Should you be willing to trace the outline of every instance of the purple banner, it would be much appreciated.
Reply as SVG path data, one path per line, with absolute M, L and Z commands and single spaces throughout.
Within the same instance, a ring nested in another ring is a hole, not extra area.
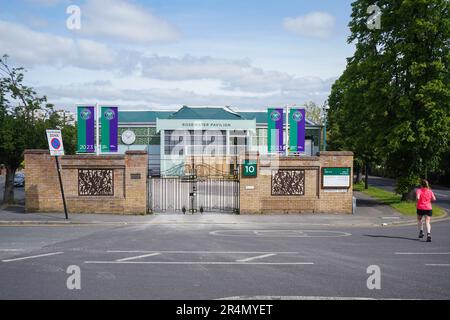
M 101 152 L 118 152 L 118 107 L 101 107 L 101 135 L 102 139 L 101 146 Z

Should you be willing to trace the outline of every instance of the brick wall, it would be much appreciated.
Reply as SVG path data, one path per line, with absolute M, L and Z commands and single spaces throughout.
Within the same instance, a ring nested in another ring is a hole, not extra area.
M 351 167 L 351 177 L 353 173 L 353 153 L 349 152 L 321 152 L 319 156 L 315 157 L 266 157 L 262 158 L 254 154 L 250 154 L 240 158 L 241 163 L 245 160 L 256 160 L 258 164 L 258 174 L 256 178 L 248 178 L 241 176 L 240 187 L 240 212 L 244 214 L 275 213 L 352 213 L 352 203 L 353 193 L 351 184 L 349 189 L 322 189 L 322 168 L 329 167 Z M 272 172 L 279 169 L 294 170 L 304 170 L 305 174 L 305 183 L 304 194 L 300 196 L 276 196 L 272 195 Z
M 62 179 L 69 213 L 99 213 L 122 214 L 147 214 L 147 186 L 146 179 L 147 175 L 148 157 L 147 152 L 135 151 L 129 151 L 124 155 L 93 156 L 89 155 L 66 156 L 59 158 L 62 170 Z M 26 180 L 25 191 L 26 200 L 25 205 L 27 212 L 63 212 L 63 205 L 56 168 L 55 158 L 50 156 L 49 152 L 45 150 L 26 150 L 25 155 Z M 79 196 L 79 169 L 113 170 L 113 195 L 103 196 Z

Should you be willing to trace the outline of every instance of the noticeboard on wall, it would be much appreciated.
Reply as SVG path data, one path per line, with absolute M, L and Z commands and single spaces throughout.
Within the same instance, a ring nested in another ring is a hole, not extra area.
M 322 189 L 331 188 L 351 188 L 351 168 L 349 167 L 339 168 L 335 167 L 333 168 L 322 168 Z

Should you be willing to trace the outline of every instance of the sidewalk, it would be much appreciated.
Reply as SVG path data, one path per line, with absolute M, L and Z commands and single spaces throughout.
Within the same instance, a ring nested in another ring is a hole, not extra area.
M 375 200 L 363 194 L 355 192 L 357 199 L 357 210 L 355 215 L 331 214 L 267 215 L 248 215 L 216 214 L 208 213 L 202 215 L 198 213 L 194 214 L 155 214 L 143 216 L 128 216 L 97 214 L 69 214 L 69 220 L 65 220 L 63 213 L 25 213 L 22 206 L 13 206 L 0 209 L 0 226 L 25 225 L 117 225 L 178 224 L 209 224 L 238 225 L 253 224 L 290 225 L 294 224 L 315 227 L 374 227 L 413 224 L 417 223 L 414 217 L 403 216 L 390 207 L 379 203 Z

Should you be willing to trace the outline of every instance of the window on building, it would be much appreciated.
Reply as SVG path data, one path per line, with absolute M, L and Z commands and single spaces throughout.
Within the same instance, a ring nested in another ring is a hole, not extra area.
M 235 130 L 234 131 L 230 131 L 229 143 L 230 147 L 230 154 L 233 155 L 237 155 L 239 154 L 248 152 L 248 142 L 247 131 Z
M 226 152 L 226 131 L 182 131 L 165 131 L 164 143 L 165 141 L 165 154 L 168 155 L 172 154 L 181 155 L 224 155 Z

